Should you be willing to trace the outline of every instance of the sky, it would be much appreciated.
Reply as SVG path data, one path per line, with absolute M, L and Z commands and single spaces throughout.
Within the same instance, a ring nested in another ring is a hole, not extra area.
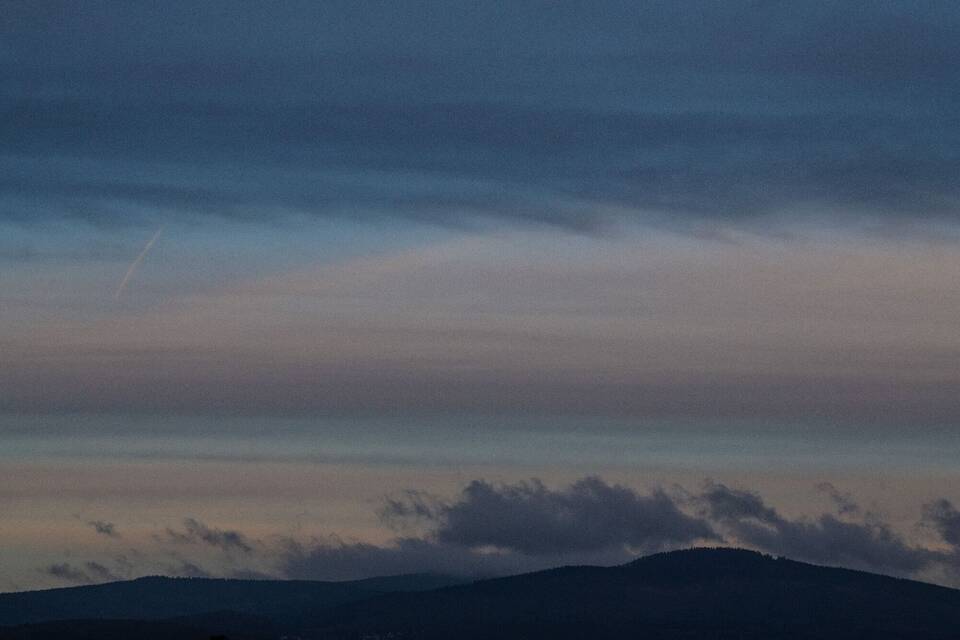
M 960 310 L 960 7 L 941 0 L 542 2 L 67 2 L 0 0 L 0 569 L 0 591 L 81 584 L 151 574 L 340 579 L 425 570 L 489 576 L 579 561 L 610 564 L 662 549 L 717 543 L 960 586 L 960 333 L 955 322 Z

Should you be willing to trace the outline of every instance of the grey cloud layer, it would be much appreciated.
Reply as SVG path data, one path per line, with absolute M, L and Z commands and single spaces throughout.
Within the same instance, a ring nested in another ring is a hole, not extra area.
M 408 521 L 421 532 L 404 534 L 383 545 L 329 536 L 305 541 L 287 537 L 255 542 L 239 531 L 214 529 L 192 518 L 185 521 L 186 533 L 172 533 L 156 538 L 161 542 L 202 542 L 221 553 L 227 562 L 219 572 L 224 575 L 273 575 L 298 579 L 349 579 L 378 575 L 431 571 L 463 575 L 501 575 L 565 564 L 588 563 L 610 564 L 624 562 L 639 554 L 697 544 L 739 545 L 810 562 L 912 576 L 934 571 L 954 582 L 960 575 L 960 515 L 951 502 L 943 499 L 926 506 L 924 522 L 939 534 L 942 544 L 937 549 L 909 542 L 876 514 L 863 514 L 848 495 L 837 513 L 823 513 L 813 517 L 787 518 L 751 491 L 708 481 L 700 492 L 652 490 L 646 493 L 589 476 L 566 487 L 553 489 L 536 480 L 506 485 L 474 480 L 452 501 L 411 491 L 387 500 L 380 515 L 392 526 Z M 68 563 L 47 566 L 45 573 L 67 581 L 90 582 L 132 573 L 128 564 L 113 570 L 94 561 L 78 567 Z M 211 571 L 173 553 L 162 565 L 162 571 L 183 575 L 210 575 Z M 248 564 L 259 560 L 261 569 Z
M 159 216 L 213 214 L 249 219 L 271 218 L 286 209 L 320 215 L 407 216 L 453 225 L 482 215 L 592 229 L 610 208 L 675 219 L 679 216 L 732 219 L 817 208 L 820 212 L 954 218 L 960 129 L 955 113 L 958 78 L 952 61 L 960 56 L 960 11 L 947 2 L 830 2 L 809 6 L 777 2 L 606 2 L 599 7 L 494 2 L 472 9 L 432 3 L 285 4 L 268 12 L 254 5 L 219 7 L 171 3 L 159 20 L 156 6 L 42 3 L 7 7 L 0 67 L 11 80 L 2 93 L 0 215 L 22 221 L 59 215 L 100 223 L 127 222 L 133 205 Z M 43 47 L 44 37 L 57 39 L 59 47 Z
M 10 321 L 0 331 L 8 342 L 0 367 L 0 407 L 13 412 L 153 412 L 293 415 L 370 412 L 491 413 L 717 417 L 952 424 L 960 411 L 956 283 L 960 275 L 960 244 L 901 238 L 869 241 L 845 235 L 835 242 L 812 242 L 734 233 L 707 239 L 643 229 L 614 239 L 548 232 L 477 234 L 412 250 L 308 266 L 292 272 L 247 282 L 122 315 L 98 296 L 113 292 L 126 264 L 85 288 L 57 275 L 59 290 L 50 291 L 44 270 L 23 269 L 11 276 Z M 90 320 L 70 308 L 49 324 L 36 322 L 54 297 L 88 304 Z M 156 272 L 166 272 L 171 292 L 182 275 L 170 253 L 159 252 Z M 138 236 L 130 260 L 156 229 Z M 161 245 L 164 251 L 188 234 L 182 234 Z

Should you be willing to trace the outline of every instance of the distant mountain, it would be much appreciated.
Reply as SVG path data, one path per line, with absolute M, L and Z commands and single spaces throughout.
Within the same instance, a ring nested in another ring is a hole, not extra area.
M 816 566 L 742 550 L 726 549 L 697 549 L 655 555 L 618 567 L 569 567 L 414 594 L 395 594 L 346 605 L 322 613 L 311 621 L 314 638 L 400 637 L 429 640 L 443 638 L 553 639 L 676 638 L 702 639 L 731 638 L 745 639 L 960 638 L 960 591 L 923 583 L 855 571 Z
M 412 640 L 496 638 L 500 640 L 589 638 L 708 639 L 948 639 L 960 638 L 960 591 L 918 582 L 855 571 L 821 567 L 734 549 L 698 549 L 653 555 L 619 567 L 571 567 L 420 591 L 401 591 L 404 585 L 430 583 L 430 579 L 392 578 L 365 582 L 396 587 L 392 593 L 362 587 L 363 583 L 332 583 L 153 579 L 107 585 L 0 596 L 0 609 L 10 605 L 4 600 L 17 595 L 20 604 L 30 604 L 34 621 L 42 616 L 41 603 L 28 600 L 41 595 L 59 616 L 68 610 L 74 618 L 110 617 L 109 612 L 120 608 L 155 621 L 92 620 L 44 623 L 0 630 L 0 640 L 159 638 L 203 638 L 222 634 L 234 640 L 259 640 L 286 635 L 305 639 L 348 640 L 375 638 Z M 184 608 L 191 594 L 215 609 L 171 616 L 162 612 Z M 108 606 L 102 599 L 105 595 L 126 600 Z M 68 595 L 69 607 L 54 597 Z M 83 616 L 82 602 L 91 607 Z
M 154 577 L 95 585 L 26 592 L 0 594 L 0 627 L 61 620 L 96 619 L 156 620 L 226 611 L 295 623 L 304 615 L 341 604 L 369 598 L 386 593 L 431 589 L 463 582 L 461 578 L 430 574 L 414 574 L 341 582 L 209 579 Z

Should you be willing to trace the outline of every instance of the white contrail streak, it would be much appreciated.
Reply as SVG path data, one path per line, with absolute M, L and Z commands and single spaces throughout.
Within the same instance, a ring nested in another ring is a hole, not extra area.
M 114 296 L 115 300 L 119 300 L 127 284 L 152 247 L 165 229 L 161 226 L 150 239 L 128 269 L 125 275 L 117 288 Z

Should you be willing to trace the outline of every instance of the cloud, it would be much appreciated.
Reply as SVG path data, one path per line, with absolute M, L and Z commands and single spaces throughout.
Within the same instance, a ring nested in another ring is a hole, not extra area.
M 685 493 L 680 488 L 675 498 L 658 489 L 645 494 L 589 476 L 566 487 L 551 489 L 538 480 L 498 486 L 479 479 L 468 484 L 455 500 L 447 501 L 412 490 L 388 499 L 380 515 L 392 526 L 405 523 L 423 528 L 419 536 L 401 536 L 384 545 L 328 538 L 305 543 L 289 541 L 282 554 L 281 573 L 293 577 L 361 577 L 375 574 L 378 569 L 400 572 L 429 570 L 466 575 L 494 575 L 559 565 L 584 563 L 615 564 L 657 549 L 681 548 L 702 541 L 747 547 L 808 562 L 907 576 L 932 575 L 940 568 L 953 577 L 956 555 L 910 543 L 877 514 L 863 513 L 851 496 L 826 483 L 822 488 L 841 498 L 839 506 L 843 519 L 829 513 L 788 519 L 755 492 L 709 481 L 700 492 Z M 946 541 L 956 545 L 960 515 L 947 500 L 927 506 L 925 521 L 936 527 Z
M 91 527 L 98 534 L 113 538 L 117 538 L 121 537 L 120 533 L 116 530 L 116 525 L 112 522 L 100 520 L 96 520 L 94 521 L 90 521 L 86 524 Z
M 853 499 L 850 493 L 838 490 L 832 483 L 826 482 L 816 484 L 818 490 L 826 493 L 835 504 L 840 515 L 854 515 L 860 512 L 860 507 Z
M 649 550 L 701 540 L 717 540 L 718 536 L 705 521 L 684 514 L 674 499 L 659 489 L 645 495 L 620 485 L 611 485 L 596 477 L 587 477 L 563 489 L 550 489 L 537 480 L 515 484 L 494 485 L 481 480 L 470 482 L 456 501 L 424 514 L 434 525 L 430 535 L 442 543 L 475 548 L 488 546 L 533 555 L 591 552 L 628 547 Z
M 387 525 L 399 530 L 422 527 L 421 536 L 400 536 L 385 546 L 330 537 L 303 543 L 287 540 L 280 572 L 291 577 L 338 579 L 363 577 L 380 573 L 403 573 L 428 571 L 466 575 L 500 575 L 572 563 L 613 564 L 631 559 L 638 553 L 689 544 L 699 540 L 718 541 L 719 537 L 706 522 L 683 512 L 675 499 L 659 488 L 646 494 L 590 476 L 563 488 L 551 489 L 538 480 L 497 485 L 479 479 L 468 484 L 455 501 L 448 501 L 412 490 L 387 499 L 379 514 Z
M 780 515 L 777 510 L 766 505 L 760 496 L 750 491 L 730 488 L 723 484 L 710 483 L 699 497 L 711 518 L 740 543 L 771 553 L 805 561 L 907 575 L 925 568 L 938 559 L 937 553 L 910 545 L 887 524 L 875 517 L 858 522 L 841 520 L 831 514 L 822 514 L 813 518 L 788 519 Z
M 69 563 L 58 563 L 47 566 L 44 571 L 47 575 L 70 582 L 89 583 L 91 580 L 89 576 Z
M 228 552 L 237 551 L 248 554 L 254 551 L 253 543 L 244 535 L 238 531 L 212 528 L 193 518 L 186 518 L 183 522 L 183 531 L 166 528 L 165 539 L 178 544 L 202 544 Z
M 410 217 L 447 225 L 487 218 L 594 229 L 612 207 L 631 217 L 659 214 L 681 224 L 693 218 L 748 220 L 763 214 L 793 214 L 803 206 L 828 214 L 956 219 L 956 76 L 953 63 L 960 54 L 960 13 L 955 4 L 939 1 L 782 3 L 684 1 L 636 3 L 608 0 L 591 9 L 503 1 L 459 10 L 426 1 L 400 10 L 360 3 L 319 8 L 297 3 L 268 11 L 251 5 L 233 9 L 238 19 L 225 21 L 216 10 L 173 1 L 159 17 L 155 7 L 137 3 L 121 15 L 102 6 L 33 10 L 7 2 L 0 33 L 5 123 L 0 151 L 0 219 L 67 217 L 102 224 L 128 224 L 137 206 L 157 216 L 215 216 L 267 220 L 291 210 L 317 215 L 377 218 Z M 256 34 L 238 24 L 257 24 Z
M 384 497 L 382 506 L 377 513 L 381 521 L 393 530 L 406 530 L 412 527 L 433 521 L 441 517 L 446 504 L 441 498 L 418 490 L 408 489 L 400 493 Z
M 925 506 L 924 523 L 933 527 L 940 535 L 944 541 L 953 546 L 956 552 L 960 553 L 960 513 L 950 500 L 940 499 Z
M 720 484 L 708 483 L 705 491 L 700 497 L 708 506 L 710 518 L 721 523 L 734 523 L 749 520 L 770 524 L 777 521 L 779 517 L 774 509 L 767 507 L 759 495 L 746 491 L 730 489 L 724 485 Z
M 120 579 L 116 574 L 103 564 L 95 561 L 86 561 L 81 568 L 67 562 L 51 564 L 43 569 L 44 573 L 52 577 L 69 582 L 84 584 L 112 581 Z
M 52 215 L 99 224 L 131 224 L 131 209 L 164 217 L 221 216 L 243 221 L 270 221 L 290 213 L 375 220 L 400 217 L 453 227 L 488 220 L 557 225 L 574 230 L 593 230 L 615 216 L 681 226 L 699 221 L 748 222 L 760 216 L 795 215 L 804 210 L 856 220 L 859 215 L 956 221 L 957 186 L 952 179 L 960 164 L 948 151 L 926 144 L 948 125 L 937 119 L 922 122 L 920 132 L 899 115 L 859 117 L 694 113 L 621 113 L 613 116 L 591 110 L 467 105 L 356 108 L 344 111 L 334 106 L 310 105 L 305 115 L 292 117 L 283 110 L 230 108 L 231 119 L 248 125 L 214 134 L 220 114 L 183 115 L 118 110 L 109 120 L 125 119 L 131 132 L 158 124 L 167 129 L 167 139 L 184 138 L 186 161 L 176 165 L 161 159 L 172 150 L 153 148 L 154 160 L 124 157 L 122 148 L 78 169 L 68 162 L 19 153 L 0 158 L 0 165 L 9 169 L 0 183 L 0 217 L 27 222 Z M 70 138 L 87 116 L 78 112 L 70 123 L 48 121 L 51 115 L 39 111 L 17 131 L 23 146 L 45 145 L 43 140 L 30 139 L 62 128 L 58 138 Z M 317 156 L 325 146 L 345 146 L 344 152 L 323 162 L 322 167 L 268 161 L 294 139 L 302 155 Z M 100 131 L 99 117 L 80 127 L 85 139 L 116 140 L 113 128 Z M 262 150 L 261 158 L 231 159 L 238 141 Z M 24 205 L 24 198 L 44 202 L 40 210 Z M 203 140 L 208 146 L 191 150 L 191 139 Z M 66 103 L 59 108 L 68 112 L 79 108 Z M 233 172 L 223 172 L 225 162 L 236 166 Z M 212 165 L 203 150 L 219 158 Z
M 100 582 L 105 581 L 114 581 L 120 579 L 115 573 L 103 564 L 93 561 L 88 561 L 84 566 L 94 581 Z
M 124 556 L 114 559 L 115 568 L 93 561 L 77 566 L 67 562 L 45 566 L 43 573 L 69 582 L 92 583 L 149 573 L 196 577 L 226 577 L 346 580 L 382 575 L 428 572 L 465 576 L 507 575 L 571 564 L 615 565 L 654 551 L 682 548 L 704 543 L 738 546 L 809 562 L 954 583 L 960 573 L 960 513 L 948 499 L 926 504 L 922 524 L 933 527 L 952 548 L 947 551 L 910 542 L 879 516 L 850 508 L 840 518 L 830 512 L 788 519 L 755 492 L 710 481 L 697 493 L 678 488 L 671 494 L 659 488 L 644 492 L 589 476 L 554 489 L 535 479 L 525 482 L 495 484 L 481 479 L 469 483 L 451 500 L 409 489 L 385 500 L 379 514 L 385 525 L 405 532 L 382 544 L 324 534 L 305 539 L 282 534 L 255 543 L 242 532 L 212 529 L 194 519 L 185 519 L 183 531 L 166 530 L 157 540 L 197 544 L 229 554 L 201 562 L 167 552 L 159 558 L 138 552 L 136 566 Z M 843 506 L 857 505 L 852 497 L 829 484 L 830 490 L 844 497 Z

